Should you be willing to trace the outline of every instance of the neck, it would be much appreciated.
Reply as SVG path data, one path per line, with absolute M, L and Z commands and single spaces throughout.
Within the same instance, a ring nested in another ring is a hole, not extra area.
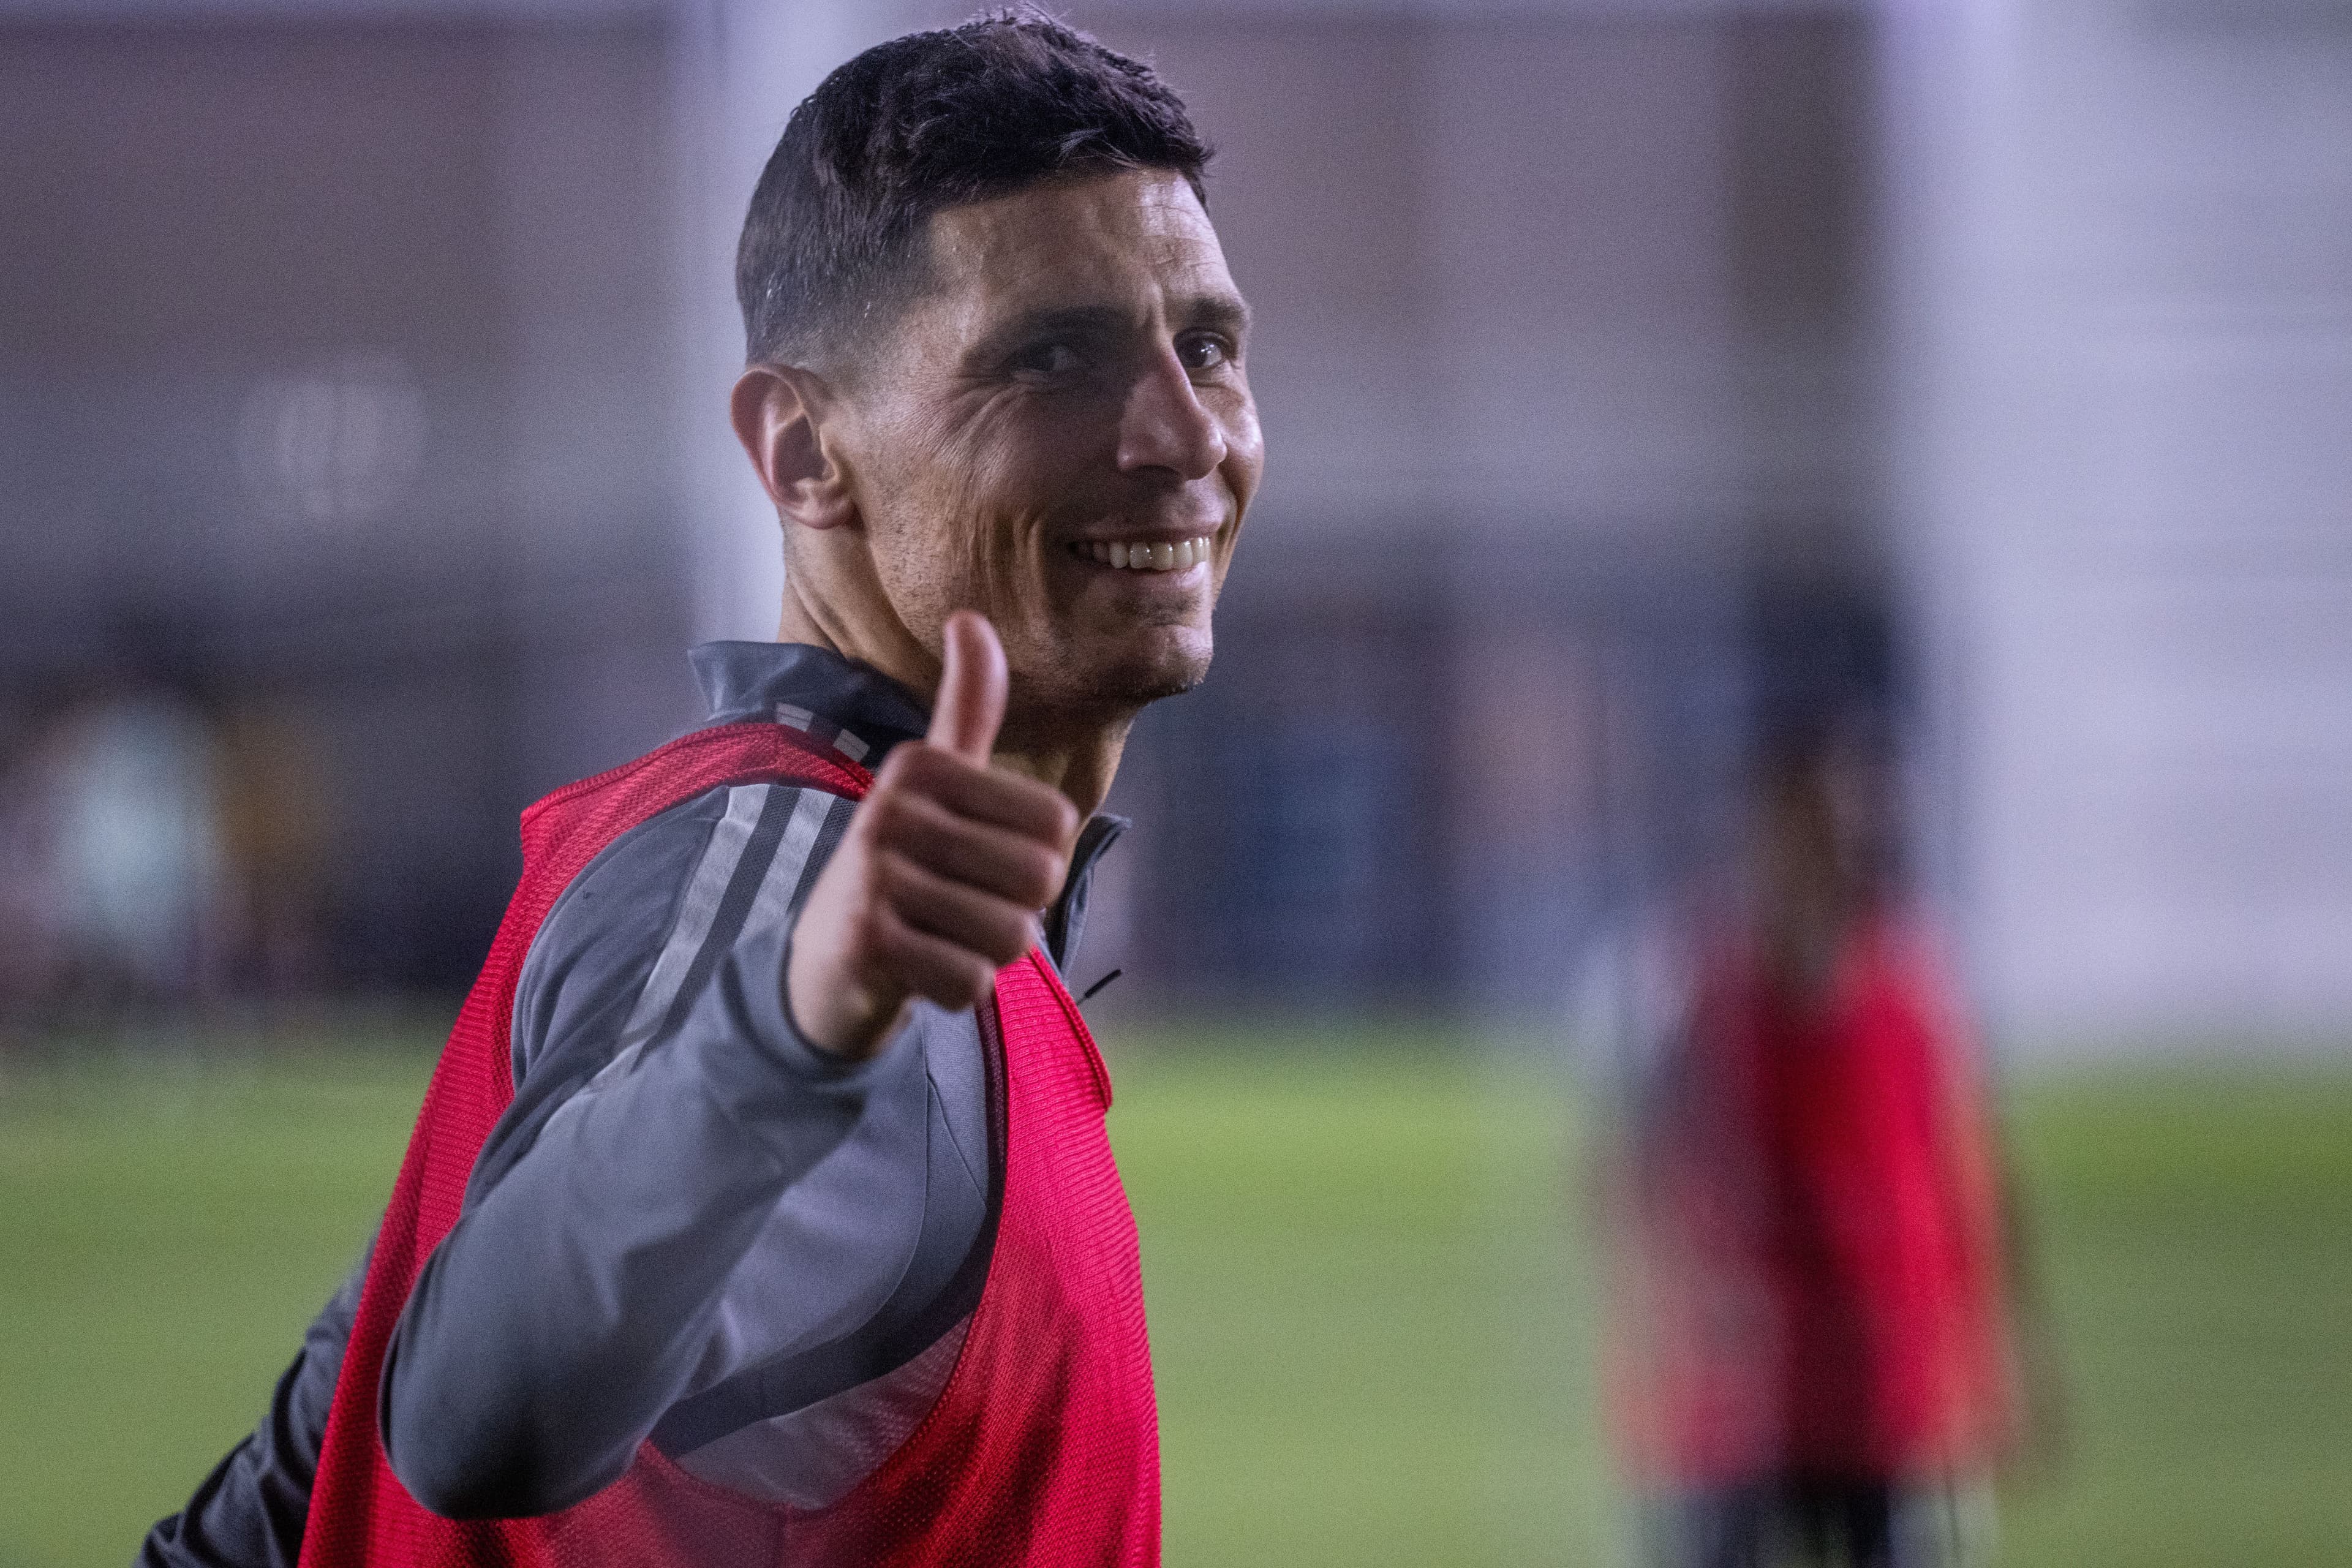
M 1045 783 L 1066 795 L 1084 816 L 1091 816 L 1105 801 L 1117 771 L 1134 715 L 1131 710 L 1097 717 L 1055 714 L 1024 708 L 1017 678 L 1004 723 L 992 754 L 995 764 Z M 788 572 L 777 640 L 814 645 L 876 668 L 920 696 L 935 692 L 941 671 L 936 656 L 903 632 L 883 640 L 862 635 L 822 603 L 802 595 Z
M 1048 784 L 1066 796 L 1085 818 L 1096 814 L 1107 797 L 1120 761 L 1133 715 L 1129 712 L 1108 721 L 1047 722 L 1015 708 L 1009 715 L 992 755 L 996 764 Z

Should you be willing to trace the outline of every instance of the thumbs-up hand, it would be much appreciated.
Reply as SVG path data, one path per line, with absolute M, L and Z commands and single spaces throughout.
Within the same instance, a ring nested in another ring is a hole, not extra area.
M 850 1060 L 871 1057 L 896 1031 L 912 997 L 924 997 L 950 1009 L 971 1006 L 987 995 L 998 968 L 1021 957 L 1040 939 L 1039 914 L 1060 892 L 1080 821 L 1069 799 L 1045 784 L 991 765 L 991 751 L 1006 708 L 1008 679 L 1004 654 L 990 622 L 971 611 L 957 611 L 944 626 L 944 668 L 929 734 L 891 751 L 798 918 L 784 977 L 791 1015 L 808 1040 Z

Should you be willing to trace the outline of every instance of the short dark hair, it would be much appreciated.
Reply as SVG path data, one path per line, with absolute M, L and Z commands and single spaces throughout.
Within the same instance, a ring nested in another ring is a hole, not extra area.
M 1206 205 L 1203 174 L 1211 154 L 1177 95 L 1148 67 L 1036 13 L 1001 12 L 949 29 L 908 35 L 869 48 L 834 71 L 793 113 L 754 192 L 738 247 L 736 280 L 751 361 L 789 361 L 839 348 L 914 294 L 924 274 L 926 224 L 939 210 L 1003 195 L 1057 177 L 1145 168 L 1179 173 Z

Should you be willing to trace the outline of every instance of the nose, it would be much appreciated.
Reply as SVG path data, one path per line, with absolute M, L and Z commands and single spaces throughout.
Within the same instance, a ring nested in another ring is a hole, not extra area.
M 1164 469 L 1189 482 L 1211 475 L 1226 458 L 1227 447 L 1222 425 L 1201 402 L 1189 374 L 1171 351 L 1164 352 L 1130 386 L 1121 415 L 1118 458 L 1120 470 Z

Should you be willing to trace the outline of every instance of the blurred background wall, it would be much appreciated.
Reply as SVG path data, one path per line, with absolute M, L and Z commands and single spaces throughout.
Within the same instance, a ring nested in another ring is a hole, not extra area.
M 2021 1376 L 2055 1424 L 2022 1471 L 2063 1482 L 2005 1507 L 2004 1563 L 2303 1566 L 2346 1559 L 2352 1252 L 2352 8 L 2322 0 L 1069 0 L 1069 19 L 1159 63 L 1218 143 L 1212 212 L 1262 325 L 1250 355 L 1273 459 L 1222 609 L 1213 679 L 1140 721 L 1114 801 L 1139 827 L 1106 863 L 1076 982 L 1127 972 L 1092 1004 L 1121 1084 L 1111 1129 L 1145 1238 L 1173 1563 L 1630 1562 L 1640 1524 L 1605 1456 L 1606 1155 L 1643 1125 L 1643 1060 L 1607 1056 L 1651 998 L 1645 940 L 1740 847 L 1755 745 L 1805 716 L 1869 709 L 1907 757 L 1911 861 L 1996 1047 L 2033 1063 L 2000 1097 L 2025 1208 L 2008 1259 L 2055 1341 Z M 698 722 L 686 646 L 774 631 L 777 530 L 723 421 L 740 349 L 730 262 L 744 202 L 792 105 L 860 47 L 964 10 L 919 0 L 0 0 L 0 1568 L 120 1561 L 238 1436 L 376 1217 L 437 1040 L 510 889 L 522 806 Z M 1532 1037 L 1587 1047 L 1576 1093 L 1535 1053 L 1487 1047 Z
M 385 7 L 336 15 L 156 5 L 75 17 L 10 16 L 0 44 L 0 466 L 7 475 L 0 625 L 8 716 L 27 740 L 99 670 L 166 689 L 219 727 L 248 721 L 306 773 L 320 821 L 320 967 L 304 984 L 351 990 L 451 986 L 477 962 L 515 865 L 514 811 L 546 786 L 667 736 L 691 691 L 677 658 L 691 605 L 679 542 L 692 533 L 667 426 L 679 320 L 669 262 L 674 92 L 666 26 L 652 16 L 547 21 Z
M 1212 683 L 1144 720 L 1115 803 L 1139 816 L 1079 979 L 1124 965 L 1121 1008 L 1381 1005 L 1520 1018 L 1556 1010 L 1582 949 L 1636 904 L 1722 853 L 1748 738 L 1807 690 L 1848 688 L 1889 709 L 1916 742 L 1921 865 L 1956 926 L 1972 990 L 2005 1040 L 2034 1049 L 2342 1037 L 2352 1005 L 2352 18 L 2297 0 L 1440 3 L 1096 1 L 1069 17 L 1160 65 L 1219 143 L 1213 209 L 1263 325 L 1253 360 L 1274 462 L 1223 609 Z M 514 813 L 545 788 L 635 754 L 698 716 L 679 650 L 698 637 L 772 635 L 775 532 L 722 420 L 740 342 L 727 265 L 743 200 L 792 103 L 863 44 L 964 11 L 898 0 L 323 0 L 320 3 L 0 2 L 0 742 L 28 757 L 100 690 L 163 693 L 221 739 L 230 799 L 300 801 L 223 831 L 240 910 L 196 965 L 209 991 L 444 992 L 468 977 L 512 876 Z

